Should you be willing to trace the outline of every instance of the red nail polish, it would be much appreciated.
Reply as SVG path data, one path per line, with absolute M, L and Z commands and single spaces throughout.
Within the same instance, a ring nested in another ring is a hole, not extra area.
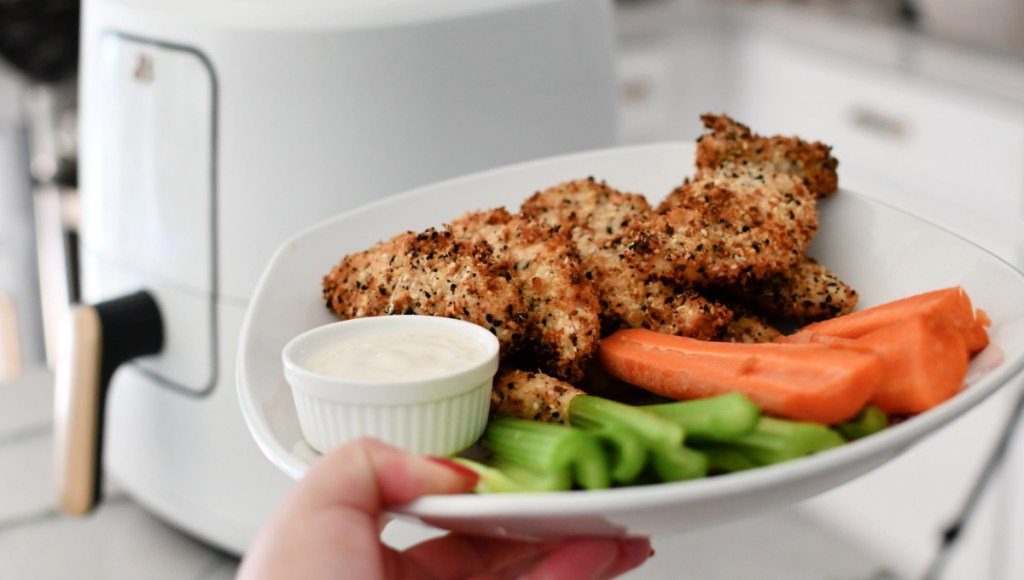
M 445 467 L 456 473 L 465 480 L 467 488 L 471 489 L 476 486 L 480 479 L 480 475 L 471 469 L 447 458 L 432 456 L 428 456 L 427 459 L 434 463 Z

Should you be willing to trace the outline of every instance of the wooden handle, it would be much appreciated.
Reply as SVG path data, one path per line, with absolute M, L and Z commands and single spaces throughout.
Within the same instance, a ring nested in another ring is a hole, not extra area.
M 4 294 L 0 294 L 0 381 L 16 377 L 22 370 L 21 340 L 18 329 L 18 316 L 12 300 Z
M 70 310 L 63 329 L 56 372 L 54 415 L 54 453 L 56 464 L 55 474 L 60 506 L 67 514 L 79 516 L 90 513 L 99 503 L 101 495 L 101 474 L 106 393 L 115 370 L 123 363 L 136 357 L 160 352 L 163 342 L 163 326 L 158 307 L 152 296 L 146 292 L 139 292 L 92 306 L 77 306 Z
M 58 362 L 55 371 L 55 412 L 54 431 L 55 473 L 59 504 L 66 514 L 80 516 L 92 511 L 99 499 L 100 461 L 99 447 L 102 427 L 102 407 L 105 387 L 101 375 L 102 347 L 102 327 L 99 315 L 93 307 L 76 307 L 71 309 L 62 331 Z

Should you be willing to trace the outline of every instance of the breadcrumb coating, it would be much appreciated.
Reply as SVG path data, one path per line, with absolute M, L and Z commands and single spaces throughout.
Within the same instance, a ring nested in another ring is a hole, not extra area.
M 652 242 L 671 258 L 660 263 L 675 270 L 670 275 L 697 285 L 729 283 L 760 278 L 789 269 L 800 260 L 818 228 L 818 214 L 813 196 L 798 182 L 788 192 L 773 186 L 758 173 L 749 173 L 728 163 L 717 171 L 708 171 L 672 191 L 658 208 L 660 220 L 651 230 Z
M 328 307 L 344 319 L 383 315 L 412 314 L 440 316 L 463 319 L 488 329 L 499 338 L 502 356 L 514 353 L 523 342 L 527 308 L 519 289 L 513 281 L 509 266 L 496 259 L 489 245 L 483 242 L 458 239 L 449 231 L 430 228 L 422 233 L 406 232 L 363 251 L 345 256 L 323 279 L 323 294 Z
M 738 315 L 724 330 L 719 340 L 726 342 L 753 343 L 764 343 L 771 342 L 783 333 L 757 315 Z
M 523 203 L 522 212 L 531 217 L 570 232 L 590 276 L 597 287 L 602 309 L 602 331 L 606 333 L 621 327 L 640 327 L 703 339 L 713 339 L 731 319 L 732 313 L 726 308 L 707 299 L 691 288 L 681 286 L 659 274 L 656 262 L 648 255 L 642 241 L 650 228 L 650 220 L 656 217 L 646 199 L 640 195 L 621 192 L 592 178 L 562 183 L 535 194 Z
M 503 367 L 499 371 L 494 380 L 491 396 L 491 413 L 549 423 L 569 424 L 569 404 L 574 397 L 586 393 L 566 382 L 542 373 L 532 372 L 511 368 Z
M 699 173 L 719 168 L 728 163 L 757 165 L 767 174 L 785 174 L 795 176 L 815 197 L 820 198 L 834 193 L 838 186 L 837 168 L 838 160 L 831 155 L 831 147 L 819 142 L 810 142 L 798 137 L 777 136 L 765 137 L 754 134 L 749 128 L 725 115 L 706 114 L 701 117 L 707 131 L 698 141 L 696 164 Z
M 784 319 L 798 326 L 850 313 L 856 306 L 859 297 L 855 290 L 842 281 L 837 275 L 811 257 L 805 256 L 794 268 L 736 289 L 735 294 L 744 296 L 744 300 L 766 316 Z
M 600 304 L 596 287 L 588 278 L 576 246 L 570 238 L 557 227 L 546 226 L 519 214 L 513 215 L 503 208 L 487 211 L 471 212 L 454 221 L 449 228 L 457 238 L 487 242 L 500 260 L 511 265 L 512 281 L 519 287 L 526 306 L 526 333 L 522 355 L 532 366 L 564 380 L 576 382 L 583 378 L 583 366 L 595 355 L 600 339 Z

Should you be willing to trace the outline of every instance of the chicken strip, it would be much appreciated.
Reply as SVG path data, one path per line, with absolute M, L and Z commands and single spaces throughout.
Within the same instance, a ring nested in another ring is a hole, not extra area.
M 641 235 L 649 229 L 648 221 L 655 217 L 644 196 L 619 192 L 602 182 L 590 178 L 563 183 L 535 194 L 523 203 L 522 210 L 525 215 L 568 231 L 579 249 L 584 265 L 597 288 L 601 303 L 602 331 L 607 333 L 621 327 L 645 327 L 653 330 L 703 339 L 712 339 L 731 320 L 732 314 L 728 309 L 705 298 L 691 288 L 682 287 L 652 271 L 647 255 L 639 256 L 638 252 L 650 253 L 642 246 L 646 239 Z
M 621 237 L 621 232 L 635 222 L 642 223 L 653 214 L 652 208 L 643 195 L 621 192 L 594 178 L 589 178 L 565 182 L 534 194 L 522 204 L 521 210 L 524 215 L 563 228 L 577 244 L 581 255 L 588 256 L 598 251 L 609 242 Z
M 670 259 L 657 262 L 667 267 L 671 264 L 683 266 L 675 275 L 698 285 L 747 281 L 783 272 L 797 265 L 818 228 L 817 198 L 834 192 L 837 184 L 835 169 L 837 164 L 828 146 L 789 137 L 761 137 L 750 132 L 749 128 L 725 116 L 703 115 L 708 132 L 699 139 L 696 176 L 669 194 L 656 210 L 665 217 L 663 227 L 651 229 L 668 238 L 667 242 L 655 240 L 652 245 Z
M 753 343 L 767 343 L 782 335 L 781 332 L 758 315 L 733 307 L 736 316 L 728 326 L 724 328 L 719 340 L 726 342 Z
M 499 370 L 493 382 L 491 397 L 491 413 L 549 423 L 569 424 L 569 404 L 573 397 L 587 393 L 565 382 L 544 374 L 504 367 Z
M 750 189 L 760 187 L 765 205 L 760 213 L 765 216 L 764 225 L 772 224 L 776 246 L 780 240 L 789 251 L 774 255 L 767 268 L 742 277 L 732 293 L 766 316 L 800 324 L 831 317 L 850 311 L 856 304 L 856 293 L 825 268 L 804 254 L 806 245 L 817 231 L 817 199 L 834 193 L 837 188 L 836 161 L 827 145 L 794 137 L 763 137 L 753 134 L 749 128 L 725 116 L 705 115 L 703 119 L 708 132 L 699 140 L 696 184 L 712 182 Z M 690 205 L 692 199 L 682 187 L 681 192 L 673 193 L 660 209 Z M 783 269 L 778 269 L 798 255 L 794 251 L 799 249 L 799 258 Z
M 789 192 L 775 187 L 759 176 L 727 164 L 721 171 L 707 173 L 674 189 L 658 208 L 659 218 L 653 221 L 646 246 L 664 258 L 650 262 L 659 274 L 699 285 L 730 283 L 759 278 L 785 271 L 799 262 L 818 228 L 818 214 L 813 197 L 801 183 L 790 180 Z M 776 176 L 776 181 L 785 181 L 785 176 Z
M 763 174 L 786 174 L 792 176 L 809 190 L 814 197 L 819 198 L 835 193 L 838 186 L 837 167 L 839 162 L 831 154 L 831 147 L 818 142 L 811 142 L 795 137 L 778 136 L 764 137 L 755 134 L 746 126 L 737 122 L 725 115 L 705 114 L 701 118 L 708 132 L 699 139 L 696 163 L 699 175 L 708 171 L 715 171 L 727 164 L 744 165 L 757 169 Z
M 526 337 L 522 357 L 529 361 L 530 366 L 567 381 L 578 382 L 583 376 L 583 366 L 595 355 L 600 339 L 600 305 L 596 287 L 588 278 L 575 244 L 560 228 L 543 225 L 518 214 L 514 215 L 502 208 L 493 210 L 466 214 L 452 223 L 450 229 L 457 238 L 485 242 L 491 246 L 497 258 L 511 265 L 512 280 L 519 288 L 526 305 Z
M 740 296 L 760 312 L 770 317 L 780 318 L 799 326 L 853 312 L 858 300 L 858 294 L 836 275 L 811 257 L 805 256 L 795 267 L 784 272 L 732 290 L 733 295 Z
M 487 243 L 459 240 L 449 232 L 432 228 L 420 233 L 406 232 L 363 251 L 346 256 L 323 278 L 323 294 L 328 307 L 344 319 L 381 315 L 414 314 L 450 317 L 472 322 L 490 330 L 499 339 L 502 355 L 513 354 L 522 343 L 526 334 L 524 319 L 527 308 L 518 287 L 511 281 L 510 267 L 495 258 Z

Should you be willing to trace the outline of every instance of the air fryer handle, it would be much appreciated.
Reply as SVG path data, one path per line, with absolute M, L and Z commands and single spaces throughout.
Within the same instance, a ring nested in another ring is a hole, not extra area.
M 163 324 L 157 304 L 149 292 L 142 291 L 91 306 L 75 306 L 70 311 L 63 330 L 58 362 L 56 368 L 54 432 L 55 471 L 59 503 L 64 512 L 70 515 L 85 515 L 92 511 L 100 501 L 104 414 L 106 395 L 111 378 L 119 365 L 139 356 L 158 353 L 163 346 Z

